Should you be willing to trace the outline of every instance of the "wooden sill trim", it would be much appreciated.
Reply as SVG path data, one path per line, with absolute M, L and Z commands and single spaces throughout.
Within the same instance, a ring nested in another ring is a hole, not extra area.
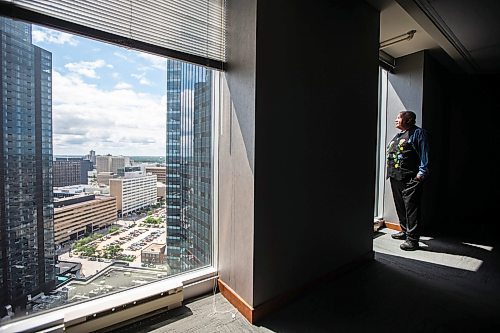
M 296 298 L 321 284 L 325 283 L 366 263 L 374 259 L 374 252 L 370 251 L 353 262 L 347 264 L 313 281 L 293 290 L 284 293 L 259 305 L 254 308 L 245 301 L 233 290 L 224 282 L 219 277 L 218 282 L 219 290 L 224 297 L 252 324 L 254 324 L 270 313 L 275 311 L 284 305 Z
M 399 224 L 397 223 L 390 222 L 388 221 L 384 221 L 385 227 L 389 228 L 390 229 L 398 231 L 402 231 L 402 230 Z

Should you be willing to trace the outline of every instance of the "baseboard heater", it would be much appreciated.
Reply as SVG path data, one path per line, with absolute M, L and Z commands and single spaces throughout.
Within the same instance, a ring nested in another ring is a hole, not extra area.
M 0 327 L 0 332 L 40 332 L 51 333 L 55 332 L 86 333 L 98 330 L 124 322 L 137 317 L 161 310 L 170 310 L 181 306 L 184 299 L 184 292 L 182 283 L 166 283 L 163 285 L 151 285 L 152 288 L 136 290 L 132 289 L 122 293 L 115 294 L 89 301 L 64 309 L 57 310 L 53 313 L 42 314 L 19 322 L 10 323 Z

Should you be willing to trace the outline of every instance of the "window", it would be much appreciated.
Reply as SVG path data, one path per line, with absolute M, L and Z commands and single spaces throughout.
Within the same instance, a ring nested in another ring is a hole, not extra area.
M 376 155 L 377 163 L 377 173 L 375 191 L 375 206 L 374 216 L 380 218 L 384 216 L 384 201 L 385 181 L 386 153 L 386 139 L 387 109 L 387 101 L 388 73 L 384 68 L 379 68 L 379 106 L 378 117 L 377 156 Z
M 16 319 L 74 304 L 89 302 L 98 297 L 105 297 L 186 272 L 213 265 L 214 175 L 214 133 L 218 95 L 218 72 L 209 68 L 113 46 L 0 16 L 0 33 L 10 37 L 1 39 L 2 51 L 16 53 L 16 59 L 0 63 L 5 97 L 10 83 L 18 85 L 15 95 L 2 101 L 2 110 L 21 116 L 15 125 L 6 117 L 1 118 L 0 136 L 4 150 L 2 162 L 6 177 L 0 189 L 5 208 L 0 213 L 5 248 L 0 250 L 0 297 L 2 304 L 13 311 L 12 318 Z M 161 195 L 158 176 L 145 171 L 147 166 L 164 168 L 165 192 Z M 157 244 L 161 252 L 153 258 L 146 251 Z M 16 148 L 9 148 L 15 142 Z

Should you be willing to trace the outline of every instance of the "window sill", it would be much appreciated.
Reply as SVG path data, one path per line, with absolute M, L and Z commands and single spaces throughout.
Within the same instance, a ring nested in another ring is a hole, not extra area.
M 53 332 L 63 330 L 70 326 L 80 323 L 84 323 L 88 317 L 103 317 L 107 314 L 121 311 L 125 309 L 129 310 L 136 306 L 151 303 L 166 295 L 170 295 L 180 291 L 182 293 L 180 301 L 198 296 L 207 293 L 213 289 L 216 282 L 217 272 L 213 267 L 208 267 L 180 275 L 154 282 L 107 296 L 57 309 L 10 322 L 5 322 L 0 328 L 0 332 L 35 332 L 43 330 L 45 332 Z M 146 306 L 142 313 L 137 313 L 138 316 L 157 310 Z M 108 325 L 114 325 L 111 321 Z

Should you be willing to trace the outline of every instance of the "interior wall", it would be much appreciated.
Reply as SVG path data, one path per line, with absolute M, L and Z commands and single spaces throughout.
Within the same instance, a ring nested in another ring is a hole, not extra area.
M 441 175 L 446 178 L 446 186 L 441 199 L 443 203 L 438 214 L 439 220 L 432 228 L 447 234 L 475 235 L 485 238 L 498 238 L 498 198 L 500 198 L 500 179 L 496 176 L 499 163 L 499 156 L 496 150 L 498 139 L 498 125 L 500 121 L 500 75 L 479 75 L 475 76 L 452 76 L 448 101 L 450 109 L 449 114 L 442 119 L 443 127 L 448 128 L 444 135 L 449 135 L 448 150 L 441 154 L 435 163 L 441 163 L 446 171 Z
M 373 220 L 377 123 L 377 106 L 379 13 L 363 1 L 335 1 L 319 0 L 314 2 L 299 0 L 293 1 L 258 1 L 257 12 L 257 24 L 255 146 L 254 306 L 258 306 L 274 297 L 299 287 L 364 256 L 372 252 Z
M 254 237 L 254 174 L 255 136 L 255 78 L 256 10 L 257 0 L 234 0 L 227 3 L 227 47 L 228 67 L 222 79 L 222 105 L 219 134 L 219 244 L 218 252 L 219 256 L 218 267 L 220 278 L 243 299 L 249 304 L 253 304 L 253 277 Z
M 422 126 L 422 120 L 426 117 L 422 115 L 423 95 L 424 65 L 424 52 L 422 51 L 396 59 L 396 72 L 388 74 L 387 97 L 387 107 L 386 140 L 385 145 L 386 147 L 399 130 L 395 128 L 394 121 L 400 111 L 408 110 L 416 113 L 417 119 L 417 126 Z M 384 200 L 384 211 L 383 216 L 386 221 L 393 223 L 399 223 L 394 204 L 390 182 L 387 178 L 385 185 Z
M 452 84 L 451 75 L 427 50 L 425 53 L 423 95 L 423 127 L 427 130 L 430 148 L 429 152 L 430 170 L 428 179 L 426 179 L 423 190 L 422 203 L 422 232 L 427 233 L 431 232 L 447 217 L 446 209 L 442 209 L 447 205 L 446 199 L 449 186 L 448 179 L 448 173 L 450 169 L 450 145 L 452 144 L 449 120 L 451 113 L 450 93 L 454 91 L 449 87 Z

